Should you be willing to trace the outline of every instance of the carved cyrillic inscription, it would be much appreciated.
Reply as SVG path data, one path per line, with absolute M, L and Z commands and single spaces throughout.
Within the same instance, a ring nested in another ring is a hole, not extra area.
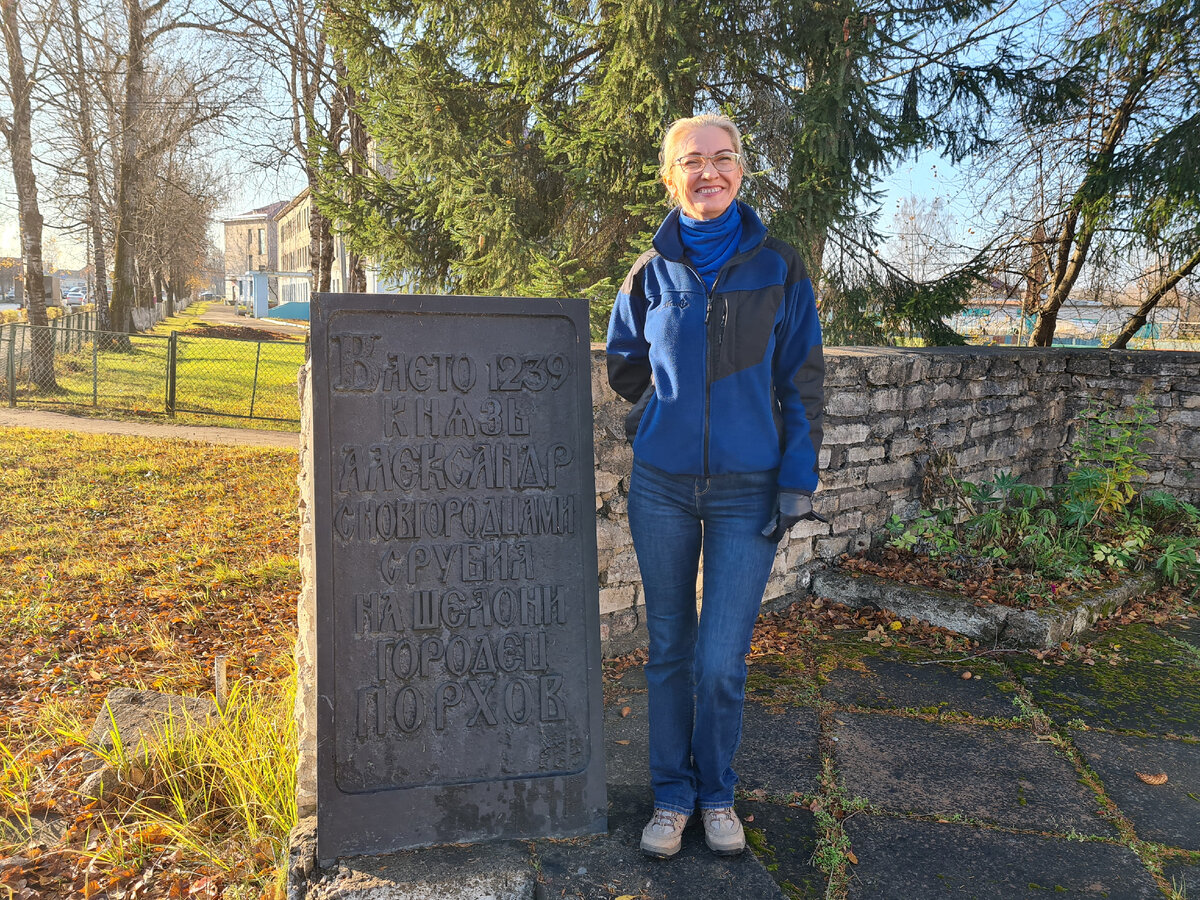
M 333 523 L 336 535 L 343 543 L 442 538 L 485 539 L 545 535 L 567 535 L 575 533 L 575 497 L 538 494 L 500 497 L 454 497 L 416 500 L 410 497 L 355 499 L 339 503 L 335 510 Z
M 579 511 L 593 498 L 580 496 L 581 465 L 591 466 L 590 443 L 582 459 L 570 423 L 577 418 L 567 386 L 580 377 L 566 353 L 470 353 L 443 346 L 414 347 L 406 332 L 391 336 L 386 329 L 352 328 L 330 334 L 330 389 L 346 412 L 330 457 L 333 551 L 347 561 L 338 580 L 339 650 L 357 673 L 351 690 L 340 694 L 339 749 L 364 791 L 390 778 L 401 784 L 473 781 L 578 770 L 586 761 L 587 674 L 577 672 L 583 599 L 578 562 Z M 466 733 L 479 745 L 471 760 L 457 761 L 441 748 L 459 747 Z
M 341 493 L 381 493 L 422 491 L 524 489 L 557 488 L 559 471 L 575 460 L 570 446 L 558 443 L 543 448 L 532 443 L 498 442 L 450 443 L 441 441 L 420 443 L 385 443 L 343 446 L 336 489 Z

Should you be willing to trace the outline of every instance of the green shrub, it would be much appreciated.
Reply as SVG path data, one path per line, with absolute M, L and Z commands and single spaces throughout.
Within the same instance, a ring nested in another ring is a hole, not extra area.
M 1146 476 L 1144 446 L 1153 440 L 1149 401 L 1142 395 L 1128 412 L 1095 403 L 1084 410 L 1068 462 L 1066 481 L 1047 489 L 1022 482 L 1007 471 L 979 484 L 951 477 L 953 502 L 942 501 L 931 509 L 921 509 L 911 522 L 894 517 L 887 523 L 891 546 L 936 558 L 966 558 L 1018 568 L 1050 580 L 1092 581 L 1117 571 L 1153 568 L 1165 582 L 1174 585 L 1200 582 L 1200 509 L 1163 491 L 1138 492 Z

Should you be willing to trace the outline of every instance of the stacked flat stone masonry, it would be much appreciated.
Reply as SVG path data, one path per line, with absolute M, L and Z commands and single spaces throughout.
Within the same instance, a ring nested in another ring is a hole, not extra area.
M 1103 350 L 968 347 L 926 349 L 826 348 L 826 423 L 817 508 L 831 519 L 831 524 L 800 523 L 781 545 L 766 593 L 768 607 L 807 589 L 814 569 L 853 549 L 867 546 L 893 514 L 910 518 L 920 506 L 926 475 L 936 485 L 938 469 L 975 481 L 1006 469 L 1026 480 L 1046 486 L 1059 478 L 1079 413 L 1094 398 L 1129 407 L 1141 392 L 1150 398 L 1156 431 L 1150 454 L 1148 481 L 1192 502 L 1200 502 L 1200 354 L 1171 351 L 1116 352 Z M 607 387 L 603 345 L 592 345 L 592 378 L 601 638 L 604 655 L 613 656 L 645 644 L 644 599 L 626 515 L 632 451 L 624 436 L 624 417 L 630 406 Z M 301 376 L 301 571 L 297 655 L 300 685 L 296 708 L 300 729 L 299 800 L 303 815 L 312 812 L 315 796 L 315 655 L 311 449 L 311 416 L 307 366 Z
M 924 489 L 935 489 L 946 471 L 974 481 L 1007 469 L 1022 479 L 1045 486 L 1059 479 L 1079 414 L 1095 398 L 1128 408 L 1141 392 L 1150 399 L 1155 442 L 1147 446 L 1149 483 L 1200 503 L 1200 353 L 1165 351 L 1114 352 L 1105 350 L 965 347 L 925 349 L 826 348 L 826 424 L 817 507 L 832 524 L 800 523 L 781 545 L 766 593 L 767 603 L 807 589 L 813 568 L 870 543 L 893 514 L 909 519 L 920 507 Z M 597 516 L 602 642 L 608 656 L 645 644 L 644 601 L 626 518 L 626 497 L 633 456 L 624 436 L 623 421 L 629 406 L 606 385 L 603 345 L 593 346 L 593 398 L 596 434 Z

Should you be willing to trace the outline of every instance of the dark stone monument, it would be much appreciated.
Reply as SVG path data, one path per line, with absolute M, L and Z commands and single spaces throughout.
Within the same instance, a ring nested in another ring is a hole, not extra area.
M 328 294 L 315 298 L 312 317 L 314 505 L 317 601 L 317 855 L 322 860 L 436 844 L 596 833 L 606 828 L 588 318 L 585 301 Z

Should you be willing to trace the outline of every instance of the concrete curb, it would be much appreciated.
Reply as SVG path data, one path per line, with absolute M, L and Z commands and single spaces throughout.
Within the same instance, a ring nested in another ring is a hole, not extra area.
M 868 607 L 887 609 L 902 617 L 915 617 L 990 645 L 1011 647 L 1048 648 L 1081 635 L 1103 618 L 1111 615 L 1132 598 L 1144 596 L 1158 585 L 1157 577 L 1151 573 L 1132 577 L 1111 588 L 1075 595 L 1054 606 L 1028 610 L 975 601 L 948 591 L 900 583 L 868 574 L 852 574 L 832 568 L 814 573 L 811 590 L 817 595 L 855 608 Z

